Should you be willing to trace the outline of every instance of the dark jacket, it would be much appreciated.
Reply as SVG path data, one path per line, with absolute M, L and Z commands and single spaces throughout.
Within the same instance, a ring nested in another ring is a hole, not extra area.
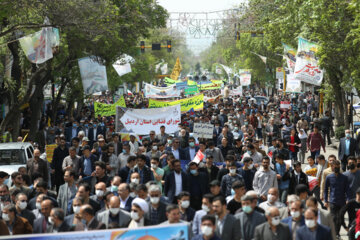
M 79 174 L 84 177 L 84 163 L 85 157 L 84 155 L 82 156 L 81 157 L 79 161 Z M 96 156 L 92 154 L 90 154 L 90 158 L 92 165 L 92 172 L 95 171 L 95 163 L 97 160 Z
M 318 224 L 316 231 L 316 235 L 315 239 L 313 237 L 313 235 L 310 229 L 305 225 L 299 228 L 298 229 L 296 232 L 296 238 L 297 240 L 328 240 L 332 239 L 331 231 L 330 228 L 320 224 Z
M 88 227 L 88 230 L 95 230 L 106 229 L 106 225 L 105 224 L 100 222 L 94 217 L 90 223 Z
M 176 187 L 174 171 L 172 171 L 172 172 L 167 175 L 166 174 L 165 181 L 164 192 L 165 196 L 167 196 L 170 203 L 174 202 Z M 187 191 L 189 190 L 188 177 L 186 173 L 182 172 L 181 171 L 182 181 L 182 191 Z
M 303 172 L 301 170 L 300 175 L 299 182 L 298 179 L 294 172 L 296 170 L 291 170 L 290 173 L 289 191 L 288 195 L 292 194 L 295 194 L 295 189 L 298 184 L 306 184 L 304 185 L 308 186 L 308 179 L 307 175 Z
M 57 231 L 60 232 L 68 232 L 72 230 L 72 226 L 67 224 L 64 220 L 63 222 L 60 226 Z
M 190 157 L 189 152 L 187 152 L 182 148 L 178 148 L 179 153 L 179 157 L 180 159 L 178 160 L 191 160 Z M 169 154 L 171 153 L 172 155 L 172 147 L 167 147 L 165 150 L 166 154 L 170 155 Z
M 276 236 L 272 231 L 268 222 L 266 222 L 260 225 L 255 228 L 254 240 L 271 240 L 275 239 L 280 240 L 288 240 L 292 238 L 288 225 L 281 223 L 276 227 Z
M 298 134 L 295 134 L 294 138 L 295 136 L 294 142 L 296 145 L 294 146 L 296 154 L 299 150 L 299 147 L 297 145 L 301 144 L 301 141 L 299 137 L 298 138 Z M 291 141 L 291 137 L 290 135 L 287 139 L 287 143 L 290 143 Z M 290 146 L 288 146 L 289 150 L 290 152 Z
M 64 173 L 62 169 L 62 164 L 65 157 L 69 155 L 69 151 L 67 147 L 65 145 L 64 149 L 60 149 L 62 148 L 59 146 L 54 150 L 53 158 L 51 164 L 51 169 L 55 170 L 55 172 L 54 183 L 60 185 L 64 183 L 64 178 L 63 180 Z
M 232 215 L 231 214 L 227 214 L 223 225 L 222 234 L 220 235 L 220 232 L 217 226 L 215 232 L 218 237 L 219 235 L 221 240 L 229 240 L 240 239 L 241 235 L 240 230 L 240 224 L 239 220 Z
M 189 207 L 188 207 L 185 212 L 186 218 L 187 219 L 182 219 L 188 222 L 192 222 L 194 218 L 196 212 L 193 208 Z
M 291 216 L 289 217 L 284 219 L 280 222 L 287 224 L 289 227 L 290 232 L 292 233 L 292 218 Z M 305 220 L 304 216 L 301 216 L 300 223 L 299 229 L 300 227 L 305 225 Z
M 48 182 L 48 164 L 44 160 L 40 159 L 38 161 L 38 173 L 43 177 L 44 181 Z M 30 159 L 27 163 L 27 168 L 28 174 L 30 177 L 30 179 L 32 179 L 35 172 L 34 171 L 34 159 Z
M 358 145 L 355 139 L 354 138 L 350 138 L 349 155 L 347 156 L 356 156 L 359 154 L 359 150 Z M 345 155 L 346 145 L 346 140 L 345 138 L 341 138 L 338 150 L 338 156 L 341 161 L 346 161 L 346 159 L 344 159 Z
M 131 210 L 132 204 L 132 202 L 134 198 L 129 195 L 127 201 L 125 205 L 125 208 L 122 209 L 128 212 L 132 211 Z
M 208 171 L 206 167 L 202 168 L 199 168 L 199 172 L 202 172 L 206 174 L 208 178 L 208 182 L 210 183 L 212 181 L 217 179 L 218 171 L 219 173 L 219 168 L 213 165 L 212 165 L 210 169 L 210 174 Z
M 130 177 L 133 172 L 138 172 L 140 175 L 140 182 L 141 184 L 145 184 L 150 181 L 154 180 L 154 177 L 152 172 L 150 168 L 146 165 L 143 168 L 142 172 L 143 176 L 141 178 L 140 169 L 137 167 L 136 167 L 129 171 L 128 177 L 127 180 L 128 184 L 130 181 Z
M 166 221 L 167 219 L 166 213 L 166 209 L 167 205 L 161 201 L 160 200 L 157 210 L 157 219 L 151 219 L 151 211 L 152 207 L 150 203 L 151 202 L 148 202 L 149 206 L 149 210 L 145 215 L 145 219 L 148 219 L 150 223 L 150 225 L 157 225 L 161 223 Z

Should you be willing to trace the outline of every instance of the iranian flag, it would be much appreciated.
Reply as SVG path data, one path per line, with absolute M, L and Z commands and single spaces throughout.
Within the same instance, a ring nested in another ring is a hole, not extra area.
M 291 105 L 290 101 L 281 101 L 280 104 L 280 109 L 284 111 L 288 111 Z
M 204 154 L 199 150 L 192 161 L 193 162 L 194 162 L 198 164 L 203 160 L 204 156 Z

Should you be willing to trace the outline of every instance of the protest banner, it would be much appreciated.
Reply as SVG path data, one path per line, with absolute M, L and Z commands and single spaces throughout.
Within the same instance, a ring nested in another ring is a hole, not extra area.
M 286 92 L 289 93 L 301 93 L 301 81 L 296 79 L 295 80 L 294 74 L 289 74 L 287 75 L 286 84 Z
M 106 67 L 93 59 L 96 57 L 89 58 L 91 57 L 86 57 L 78 60 L 78 62 L 80 70 L 84 92 L 86 94 L 90 94 L 98 92 L 100 92 L 108 90 L 108 87 L 106 71 Z
M 213 137 L 213 131 L 214 127 L 213 124 L 203 123 L 194 123 L 193 133 L 194 133 L 193 135 L 198 138 L 203 138 L 212 139 Z
M 83 231 L 67 232 L 55 233 L 31 234 L 23 235 L 12 235 L 0 237 L 0 239 L 9 240 L 17 239 L 30 240 L 75 240 L 80 239 L 103 240 L 170 240 L 189 240 L 189 225 L 182 223 L 183 224 L 159 225 L 148 227 L 141 227 L 132 229 L 128 228 L 120 229 L 109 229 L 103 230 Z
M 117 62 L 113 64 L 113 66 L 116 71 L 120 77 L 128 73 L 131 73 L 132 71 L 130 63 L 121 64 L 118 62 Z
M 291 105 L 290 101 L 281 101 L 280 104 L 280 109 L 283 111 L 288 111 L 288 109 L 289 109 Z
M 223 83 L 222 80 L 214 80 L 209 83 L 207 83 L 199 82 L 197 85 L 200 91 L 201 90 L 212 90 L 219 89 L 221 88 Z
M 308 41 L 302 38 L 299 38 L 298 43 L 298 51 L 296 57 L 296 62 L 295 66 L 294 75 L 295 79 L 311 84 L 318 86 L 320 86 L 323 78 L 323 71 L 320 67 L 318 62 L 318 58 L 315 56 L 318 50 L 318 45 L 314 43 Z
M 151 108 L 161 108 L 169 106 L 172 106 L 180 104 L 181 106 L 181 112 L 186 112 L 190 110 L 192 107 L 195 111 L 199 110 L 203 110 L 204 96 L 205 95 L 201 94 L 190 98 L 180 99 L 182 100 L 170 101 L 162 101 L 153 99 L 149 99 L 149 103 L 148 107 Z
M 26 36 L 19 39 L 20 45 L 29 61 L 36 64 L 40 64 L 45 62 L 53 57 L 53 52 L 55 52 L 57 47 L 59 47 L 60 41 L 59 33 L 59 29 L 50 27 L 43 27 L 42 30 Z
M 46 145 L 45 148 L 47 161 L 50 163 L 52 162 L 54 151 L 57 146 L 57 144 L 49 144 L 51 145 Z
M 186 89 L 188 85 L 187 82 L 188 81 L 180 81 L 182 82 L 178 82 L 176 83 L 176 87 L 179 91 L 180 90 Z
M 311 176 L 307 176 L 308 178 L 308 183 L 310 192 L 311 191 L 318 185 L 318 178 Z
M 294 72 L 296 61 L 296 56 L 297 50 L 290 46 L 284 43 L 282 43 L 282 44 L 284 48 L 284 57 L 286 60 L 288 69 L 293 72 Z
M 160 126 L 165 126 L 165 133 L 173 133 L 178 130 L 178 125 L 181 121 L 180 105 L 178 104 L 174 106 L 152 109 L 135 109 L 116 107 L 116 132 L 120 132 L 124 128 L 129 132 L 134 133 L 140 135 L 144 135 L 149 134 L 150 131 L 154 130 L 158 135 L 160 132 Z
M 284 79 L 284 68 L 281 67 L 277 67 L 276 70 L 276 79 Z
M 241 86 L 249 86 L 251 83 L 251 75 L 250 71 L 252 70 L 248 69 L 241 69 L 239 70 L 240 82 Z
M 188 86 L 186 89 L 185 87 L 185 95 L 188 95 L 195 94 L 199 93 L 199 89 L 198 89 L 197 85 L 191 85 L 192 86 Z
M 150 84 L 145 84 L 144 90 L 144 94 L 146 98 L 169 98 L 180 97 L 181 92 L 174 83 L 173 85 L 166 87 L 157 87 Z
M 94 106 L 95 116 L 97 117 L 98 115 L 103 116 L 109 116 L 116 115 L 116 106 L 126 107 L 125 99 L 122 95 L 121 97 L 116 103 L 112 104 L 107 104 L 96 102 L 94 102 Z

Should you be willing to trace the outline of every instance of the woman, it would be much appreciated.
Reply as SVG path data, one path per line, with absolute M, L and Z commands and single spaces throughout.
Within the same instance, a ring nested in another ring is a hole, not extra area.
M 290 131 L 290 133 L 289 140 L 287 144 L 289 149 L 290 155 L 290 159 L 294 161 L 292 162 L 296 162 L 297 160 L 297 154 L 301 145 L 301 143 L 300 139 L 296 133 L 295 128 L 292 128 Z
M 298 136 L 300 140 L 301 144 L 299 153 L 299 161 L 303 164 L 304 164 L 305 158 L 305 154 L 307 151 L 307 135 L 304 129 L 300 129 Z

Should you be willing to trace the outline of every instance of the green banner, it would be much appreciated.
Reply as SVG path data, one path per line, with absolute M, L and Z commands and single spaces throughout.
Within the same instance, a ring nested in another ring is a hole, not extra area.
M 185 90 L 185 95 L 195 94 L 199 93 L 199 89 L 198 89 L 197 85 L 192 85 L 188 86 Z
M 107 104 L 96 102 L 94 104 L 95 116 L 97 117 L 98 115 L 103 116 L 109 116 L 116 115 L 116 106 L 126 107 L 125 99 L 122 95 L 121 97 L 116 103 L 112 104 Z
M 166 84 L 171 84 L 183 82 L 180 80 L 174 80 L 170 78 L 167 78 L 166 76 L 165 81 Z
M 202 110 L 203 108 L 204 99 L 204 95 L 202 94 L 193 97 L 179 100 L 173 101 L 161 101 L 153 99 L 149 99 L 149 108 L 159 108 L 171 106 L 179 104 L 181 105 L 181 112 L 186 112 L 190 110 L 192 107 L 195 111 L 198 110 Z

